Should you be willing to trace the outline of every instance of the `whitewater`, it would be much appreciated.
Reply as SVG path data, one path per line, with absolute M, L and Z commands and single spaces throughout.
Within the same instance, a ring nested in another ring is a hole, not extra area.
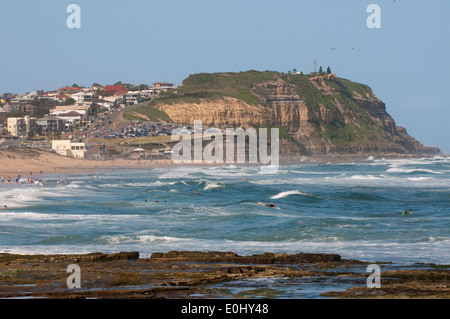
M 22 254 L 66 254 L 96 252 L 138 251 L 145 258 L 153 252 L 166 252 L 171 250 L 232 251 L 242 254 L 269 252 L 287 252 L 338 253 L 344 258 L 372 261 L 450 263 L 450 160 L 446 158 L 425 159 L 370 160 L 363 163 L 290 164 L 281 166 L 278 170 L 270 169 L 262 170 L 257 165 L 185 166 L 164 167 L 146 170 L 110 170 L 94 172 L 90 174 L 69 174 L 62 176 L 45 176 L 43 186 L 25 183 L 0 184 L 0 208 L 7 204 L 7 210 L 0 210 L 0 252 Z M 277 204 L 275 208 L 258 205 L 258 202 Z M 413 213 L 407 216 L 401 214 L 406 208 Z

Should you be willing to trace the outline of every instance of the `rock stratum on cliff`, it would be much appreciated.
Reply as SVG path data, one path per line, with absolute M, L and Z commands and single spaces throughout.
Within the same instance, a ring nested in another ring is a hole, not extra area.
M 439 149 L 423 145 L 407 134 L 406 129 L 396 125 L 394 119 L 387 113 L 385 104 L 377 98 L 370 87 L 338 77 L 334 74 L 288 74 L 271 71 L 259 72 L 257 70 L 237 73 L 196 74 L 189 76 L 175 92 L 167 93 L 143 108 L 134 110 L 134 114 L 149 112 L 149 108 L 165 113 L 176 124 L 193 125 L 194 120 L 201 120 L 204 125 L 222 128 L 279 127 L 281 140 L 280 153 L 308 155 L 331 154 L 380 155 L 412 155 L 423 156 L 440 154 Z

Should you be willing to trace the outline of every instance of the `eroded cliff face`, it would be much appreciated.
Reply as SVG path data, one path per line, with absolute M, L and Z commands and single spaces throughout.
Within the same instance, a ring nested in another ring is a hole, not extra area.
M 202 99 L 200 103 L 190 103 L 180 102 L 172 104 L 158 104 L 157 107 L 168 114 L 175 123 L 180 124 L 193 125 L 195 120 L 201 120 L 204 126 L 211 126 L 223 128 L 230 127 L 241 127 L 246 128 L 252 126 L 263 126 L 267 117 L 269 116 L 268 110 L 258 105 L 250 105 L 238 99 L 230 97 L 226 97 L 222 99 L 211 100 Z
M 259 98 L 260 103 L 250 104 L 234 97 L 224 97 L 213 99 L 201 99 L 196 103 L 186 103 L 181 100 L 171 104 L 158 103 L 154 106 L 167 113 L 175 123 L 193 125 L 194 120 L 202 120 L 204 125 L 223 128 L 232 127 L 281 127 L 293 137 L 289 142 L 284 141 L 284 152 L 296 152 L 307 155 L 338 153 L 366 154 L 381 153 L 388 155 L 393 154 L 421 153 L 428 154 L 439 153 L 438 149 L 425 147 L 408 135 L 403 128 L 399 130 L 391 116 L 387 113 L 385 104 L 377 98 L 370 88 L 362 90 L 352 89 L 333 74 L 307 78 L 308 92 L 291 80 L 296 78 L 274 76 L 273 80 L 253 83 L 250 91 Z M 311 92 L 321 92 L 312 97 Z

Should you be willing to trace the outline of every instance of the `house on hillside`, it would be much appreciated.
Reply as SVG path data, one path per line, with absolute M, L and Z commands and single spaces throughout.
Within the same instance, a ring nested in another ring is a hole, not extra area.
M 141 94 L 139 91 L 131 92 L 131 91 L 122 96 L 122 103 L 128 105 L 132 105 L 137 104 L 141 102 Z
M 152 88 L 154 91 L 158 93 L 167 91 L 172 90 L 176 89 L 175 88 L 173 83 L 165 82 L 155 82 L 157 83 L 153 83 Z
M 32 92 L 30 93 L 24 94 L 20 94 L 11 99 L 11 102 L 20 103 L 29 103 L 33 101 L 36 96 L 37 98 L 37 92 Z
M 59 94 L 55 96 L 55 98 L 58 102 L 62 102 L 69 98 L 70 98 L 70 96 L 65 94 Z
M 3 110 L 7 113 L 18 112 L 23 112 L 23 104 L 20 102 L 11 102 L 13 101 L 7 103 L 3 106 Z
M 77 92 L 79 93 L 72 94 L 71 97 L 77 102 L 91 102 L 93 101 L 95 96 L 93 92 Z
M 108 100 L 105 98 L 101 99 L 95 99 L 94 98 L 93 103 L 105 108 L 109 108 L 115 105 L 115 99 L 112 99 Z
M 69 129 L 74 126 L 78 124 L 83 122 L 83 115 L 81 114 L 76 111 L 69 111 L 71 112 L 64 113 L 60 113 L 57 117 L 63 120 L 64 122 L 64 129 Z
M 105 85 L 103 89 L 103 93 L 107 95 L 119 94 L 122 95 L 128 93 L 128 92 L 123 85 Z
M 35 106 L 31 104 L 26 104 L 24 105 L 23 106 L 23 112 L 28 113 L 32 113 L 36 110 L 36 106 Z
M 73 105 L 65 105 L 55 106 L 51 111 L 50 109 L 50 114 L 53 116 L 59 116 L 60 114 L 67 113 L 73 111 L 74 111 L 82 115 L 86 118 L 91 112 L 91 110 L 92 106 L 87 104 L 77 104 Z

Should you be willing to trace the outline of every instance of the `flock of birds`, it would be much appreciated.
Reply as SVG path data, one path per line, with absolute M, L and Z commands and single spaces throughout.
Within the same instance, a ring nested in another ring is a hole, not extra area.
M 358 51 L 361 49 L 359 47 L 356 47 L 352 48 L 352 50 Z M 335 51 L 339 50 L 336 48 L 330 48 L 330 50 Z
M 360 49 L 359 47 L 353 47 L 352 50 L 357 51 L 361 50 Z M 336 48 L 330 48 L 330 50 L 335 51 L 339 50 Z M 393 0 L 394 3 L 396 0 Z

